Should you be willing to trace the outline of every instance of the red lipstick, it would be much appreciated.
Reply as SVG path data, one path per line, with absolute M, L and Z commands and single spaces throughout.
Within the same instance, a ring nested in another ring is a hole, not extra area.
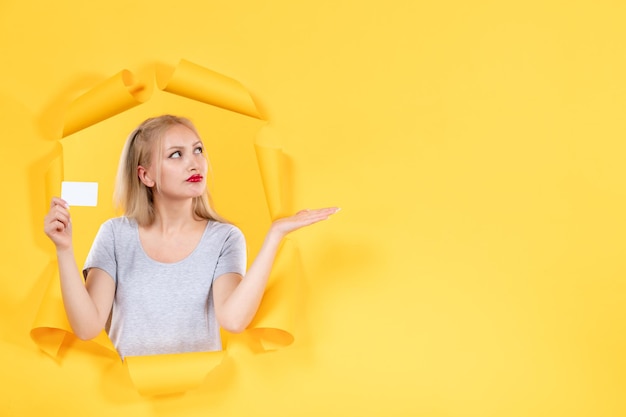
M 189 182 L 199 182 L 203 180 L 203 176 L 198 174 L 195 174 L 191 176 L 186 180 Z

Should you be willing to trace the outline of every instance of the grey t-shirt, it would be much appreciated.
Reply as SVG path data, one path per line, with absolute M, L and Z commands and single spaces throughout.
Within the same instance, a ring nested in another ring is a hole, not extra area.
M 140 243 L 137 222 L 124 217 L 109 220 L 102 224 L 86 260 L 83 271 L 85 277 L 90 268 L 99 268 L 108 273 L 117 284 L 110 321 L 106 329 L 110 338 L 121 357 L 174 353 L 221 350 L 220 333 L 214 310 L 212 291 L 212 284 L 216 278 L 226 273 L 232 272 L 244 275 L 246 266 L 246 249 L 244 236 L 240 230 L 233 225 L 209 221 L 200 242 L 191 254 L 181 261 L 173 263 L 160 263 L 147 256 Z

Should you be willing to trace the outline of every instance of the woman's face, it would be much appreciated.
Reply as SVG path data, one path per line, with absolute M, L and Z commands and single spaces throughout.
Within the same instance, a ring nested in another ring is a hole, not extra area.
M 208 167 L 208 163 L 205 157 L 203 144 L 193 131 L 183 125 L 175 125 L 168 129 L 161 142 L 160 153 L 156 145 L 152 150 L 150 167 L 143 168 L 143 178 L 141 166 L 138 173 L 145 185 L 153 187 L 154 195 L 168 199 L 183 199 L 195 197 L 202 195 L 206 188 L 206 175 Z M 160 173 L 157 168 L 160 163 Z

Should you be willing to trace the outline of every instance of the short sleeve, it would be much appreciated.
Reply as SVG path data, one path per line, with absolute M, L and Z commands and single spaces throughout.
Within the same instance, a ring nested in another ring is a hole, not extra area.
M 241 230 L 233 226 L 225 240 L 219 255 L 214 276 L 216 278 L 227 273 L 237 273 L 243 275 L 245 274 L 247 264 L 246 245 L 245 238 Z
M 85 279 L 90 268 L 98 268 L 103 270 L 109 274 L 116 282 L 117 278 L 117 265 L 115 253 L 115 238 L 112 221 L 107 221 L 101 225 L 86 259 L 83 270 L 83 275 Z

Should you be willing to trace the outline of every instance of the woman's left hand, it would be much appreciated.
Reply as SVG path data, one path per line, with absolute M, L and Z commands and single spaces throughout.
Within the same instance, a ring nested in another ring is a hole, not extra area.
M 283 236 L 298 229 L 327 219 L 333 214 L 340 210 L 336 207 L 329 207 L 331 208 L 326 208 L 310 210 L 302 210 L 291 216 L 275 220 L 272 224 L 271 230 L 279 233 Z

